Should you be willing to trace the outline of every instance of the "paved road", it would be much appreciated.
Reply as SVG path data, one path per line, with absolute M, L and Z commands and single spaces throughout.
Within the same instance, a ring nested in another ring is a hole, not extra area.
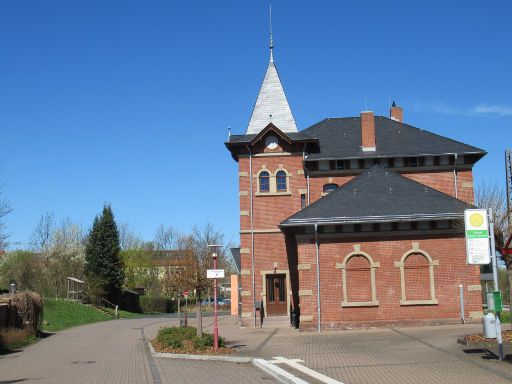
M 488 350 L 464 348 L 456 343 L 457 335 L 479 331 L 482 325 L 425 327 L 344 331 L 327 331 L 320 334 L 309 332 L 300 333 L 287 327 L 279 328 L 240 328 L 232 318 L 224 316 L 219 323 L 220 334 L 228 338 L 238 350 L 237 355 L 263 358 L 272 361 L 275 356 L 304 360 L 303 365 L 346 384 L 399 383 L 451 383 L 478 384 L 486 382 L 512 383 L 512 364 L 495 360 L 492 346 Z M 144 336 L 150 340 L 161 326 L 178 324 L 175 318 L 154 317 L 141 319 L 123 320 L 92 324 L 63 331 L 27 348 L 22 352 L 0 357 L 0 384 L 15 383 L 154 383 L 188 383 L 236 384 L 271 383 L 276 382 L 252 365 L 220 362 L 187 361 L 152 357 L 148 352 Z M 279 365 L 310 383 L 319 383 L 305 375 Z M 204 324 L 211 330 L 211 318 L 204 318 Z M 512 358 L 512 349 L 506 351 Z
M 82 384 L 118 383 L 129 384 L 146 383 L 150 384 L 169 383 L 239 383 L 243 380 L 244 384 L 261 383 L 274 383 L 268 377 L 251 364 L 182 361 L 166 359 L 152 359 L 147 352 L 141 330 L 153 326 L 148 333 L 148 337 L 152 336 L 157 328 L 169 324 L 176 324 L 176 319 L 151 317 L 151 318 L 109 321 L 73 328 L 55 334 L 27 348 L 23 352 L 0 356 L 0 384 L 15 383 L 47 383 L 58 384 L 63 383 Z

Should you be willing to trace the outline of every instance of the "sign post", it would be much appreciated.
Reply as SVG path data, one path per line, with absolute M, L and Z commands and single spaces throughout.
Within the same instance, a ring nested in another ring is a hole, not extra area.
M 494 221 L 492 209 L 469 209 L 465 210 L 465 230 L 467 254 L 467 264 L 480 265 L 492 263 L 492 267 L 494 284 L 494 290 L 493 301 L 495 310 L 499 360 L 503 361 L 504 356 L 501 329 L 500 316 L 500 305 L 496 306 L 496 302 L 501 303 L 501 296 L 499 292 L 496 254 L 494 234 Z
M 213 269 L 207 270 L 207 278 L 214 279 L 214 350 L 217 351 L 219 346 L 218 333 L 218 318 L 217 295 L 217 278 L 224 278 L 224 270 L 220 269 L 217 269 L 217 249 L 221 245 L 207 245 L 213 249 L 212 255 L 213 261 Z
M 185 306 L 185 325 L 187 328 L 188 324 L 188 293 L 189 293 L 188 291 L 184 291 L 183 294 L 185 298 L 186 305 Z
M 489 264 L 491 261 L 489 234 L 489 227 L 486 209 L 467 209 L 465 212 L 465 232 L 467 251 L 467 263 L 473 265 L 482 265 Z

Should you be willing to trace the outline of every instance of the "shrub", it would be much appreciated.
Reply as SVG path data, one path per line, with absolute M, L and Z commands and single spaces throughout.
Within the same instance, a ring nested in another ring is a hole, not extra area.
M 196 339 L 197 331 L 195 327 L 170 327 L 159 330 L 157 337 L 158 342 L 164 346 L 174 348 L 182 348 L 185 340 L 193 340 L 195 337 Z
M 214 335 L 207 333 L 203 333 L 203 337 L 196 337 L 191 341 L 193 341 L 193 345 L 195 349 L 202 350 L 210 348 L 214 346 Z M 225 345 L 225 340 L 221 337 L 219 337 L 219 347 L 224 347 Z
M 20 319 L 23 328 L 29 328 L 30 331 L 34 331 L 41 330 L 43 313 L 43 301 L 40 295 L 34 292 L 28 291 L 22 291 L 15 294 L 12 300 L 12 304 L 16 307 L 17 314 Z
M 175 312 L 176 308 L 176 304 L 169 298 L 164 296 L 140 296 L 140 306 L 143 312 L 146 313 L 156 312 L 165 313 L 171 313 Z
M 15 347 L 24 344 L 31 333 L 28 329 L 9 328 L 0 330 L 0 347 Z

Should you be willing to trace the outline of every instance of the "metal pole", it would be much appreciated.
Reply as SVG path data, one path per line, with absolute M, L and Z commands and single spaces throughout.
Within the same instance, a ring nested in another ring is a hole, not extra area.
M 215 277 L 214 282 L 214 350 L 217 351 L 218 349 L 218 320 L 217 315 L 218 317 L 217 308 L 217 280 Z M 217 255 L 214 251 L 213 256 L 213 266 L 216 271 L 217 268 Z
M 499 291 L 498 273 L 497 266 L 497 262 L 495 245 L 494 230 L 494 220 L 492 208 L 489 208 L 488 211 L 490 242 L 490 248 L 492 259 L 492 265 L 494 285 L 494 291 L 497 292 Z M 501 330 L 500 312 L 496 312 L 496 326 L 498 346 L 498 350 L 499 360 L 503 361 L 504 357 L 503 344 Z
M 185 298 L 186 302 L 185 315 L 185 326 L 188 326 L 188 295 L 186 295 Z
M 459 285 L 460 293 L 460 306 L 461 320 L 463 324 L 466 324 L 465 319 L 464 300 L 464 292 L 463 285 L 461 284 Z
M 321 333 L 321 311 L 320 290 L 320 275 L 319 256 L 319 252 L 318 231 L 318 224 L 315 224 L 314 229 L 315 227 L 315 237 L 316 251 L 316 255 L 317 289 L 317 331 Z

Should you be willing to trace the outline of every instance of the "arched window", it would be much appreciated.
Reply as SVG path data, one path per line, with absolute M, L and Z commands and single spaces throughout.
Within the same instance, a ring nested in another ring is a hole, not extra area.
M 333 191 L 338 188 L 338 185 L 334 183 L 328 183 L 323 186 L 323 193 L 326 194 L 332 191 Z
M 268 192 L 270 191 L 269 174 L 267 171 L 262 171 L 259 175 L 259 191 L 262 192 Z
M 379 304 L 376 295 L 375 270 L 380 267 L 380 262 L 374 262 L 370 255 L 360 250 L 360 245 L 354 245 L 354 252 L 349 253 L 344 259 L 342 264 L 337 263 L 336 268 L 342 270 L 343 298 L 342 307 L 353 307 L 378 306 Z
M 395 262 L 395 266 L 400 268 L 401 286 L 401 305 L 418 305 L 439 304 L 435 294 L 434 271 L 434 267 L 439 265 L 439 260 L 433 260 L 428 253 L 420 249 L 418 243 L 413 243 L 413 247 L 403 255 L 400 262 Z
M 285 172 L 281 170 L 276 173 L 276 183 L 277 191 L 280 192 L 287 191 L 287 176 Z

